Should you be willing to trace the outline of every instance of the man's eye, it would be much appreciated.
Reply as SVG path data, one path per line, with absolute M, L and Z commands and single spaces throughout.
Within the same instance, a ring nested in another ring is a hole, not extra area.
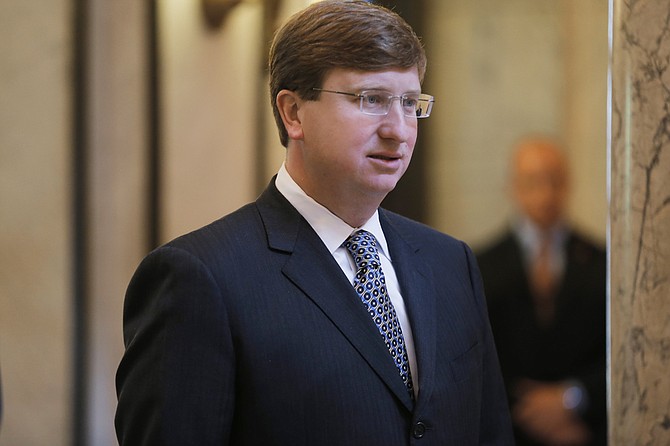
M 377 105 L 382 104 L 384 100 L 382 96 L 378 94 L 366 94 L 364 97 L 364 101 L 369 105 Z
M 416 108 L 417 106 L 418 99 L 409 97 L 405 97 L 407 98 L 403 98 L 403 106 L 409 108 Z

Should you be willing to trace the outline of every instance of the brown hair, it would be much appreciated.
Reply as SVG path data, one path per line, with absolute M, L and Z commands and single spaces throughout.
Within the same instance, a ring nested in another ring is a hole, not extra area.
M 390 68 L 406 68 L 417 67 L 422 82 L 426 67 L 426 57 L 421 42 L 412 29 L 399 15 L 383 7 L 363 1 L 340 1 L 324 0 L 313 4 L 292 16 L 276 33 L 269 54 L 269 68 L 271 104 L 280 135 L 281 144 L 287 147 L 288 137 L 276 104 L 277 94 L 283 89 L 294 91 L 304 99 L 313 100 L 318 98 L 319 92 L 311 90 L 322 86 L 323 79 L 329 71 L 335 68 L 344 68 L 365 71 L 379 71 Z

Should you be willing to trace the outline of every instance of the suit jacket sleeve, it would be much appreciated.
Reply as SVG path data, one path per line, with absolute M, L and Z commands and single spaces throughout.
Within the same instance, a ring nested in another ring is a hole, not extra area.
M 117 372 L 118 406 L 115 422 L 120 445 L 225 445 L 228 441 L 233 409 L 234 361 L 225 308 L 220 297 L 220 290 L 207 268 L 191 254 L 176 248 L 164 247 L 150 254 L 139 267 L 128 288 L 124 310 L 124 337 L 126 352 Z M 223 390 L 209 393 L 208 389 Z

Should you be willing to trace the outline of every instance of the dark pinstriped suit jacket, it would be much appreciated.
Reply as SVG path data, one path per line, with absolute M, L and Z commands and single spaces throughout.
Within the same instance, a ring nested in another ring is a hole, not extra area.
M 380 209 L 380 218 L 405 300 L 414 338 L 421 394 L 412 402 L 375 326 L 344 274 L 312 228 L 276 189 L 273 182 L 259 199 L 226 217 L 155 250 L 140 265 L 129 286 L 124 307 L 124 334 L 126 350 L 117 373 L 118 408 L 115 422 L 120 445 L 407 445 L 440 445 L 512 444 L 508 408 L 486 310 L 479 273 L 472 253 L 465 244 L 398 215 Z

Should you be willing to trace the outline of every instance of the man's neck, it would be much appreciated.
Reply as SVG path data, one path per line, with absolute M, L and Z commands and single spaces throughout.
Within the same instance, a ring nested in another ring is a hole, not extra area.
M 320 191 L 318 187 L 310 187 L 309 181 L 294 172 L 289 170 L 289 166 L 285 163 L 286 172 L 292 180 L 305 194 L 352 227 L 356 228 L 361 226 L 371 218 L 377 210 L 385 196 L 380 194 L 372 196 L 361 191 L 349 191 L 349 193 L 343 188 L 338 189 L 334 188 L 326 192 Z

